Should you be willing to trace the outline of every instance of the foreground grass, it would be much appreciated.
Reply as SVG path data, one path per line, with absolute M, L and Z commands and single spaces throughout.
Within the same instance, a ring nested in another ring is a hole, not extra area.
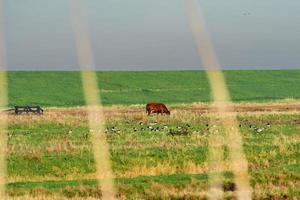
M 208 165 L 207 161 L 208 153 L 207 141 L 210 134 L 208 129 L 215 124 L 209 122 L 209 115 L 200 115 L 189 111 L 185 112 L 175 112 L 170 116 L 154 116 L 148 117 L 143 114 L 126 114 L 107 117 L 106 128 L 107 138 L 110 148 L 112 166 L 116 177 L 115 181 L 119 198 L 139 199 L 198 199 L 205 198 L 208 185 L 207 180 Z M 40 117 L 36 116 L 10 116 L 7 165 L 8 171 L 8 177 L 7 194 L 13 197 L 28 195 L 32 197 L 42 195 L 50 197 L 57 195 L 68 198 L 72 197 L 81 198 L 92 197 L 97 198 L 102 195 L 94 178 L 95 168 L 91 150 L 90 136 L 86 121 L 86 113 L 77 111 L 70 111 L 69 114 L 51 113 Z M 255 199 L 272 198 L 297 198 L 300 194 L 300 113 L 272 114 L 240 114 L 239 119 L 241 132 L 243 136 L 245 153 L 249 162 L 249 171 Z M 234 191 L 233 178 L 228 166 L 228 149 L 224 145 L 224 167 L 227 172 L 223 181 L 226 198 L 234 198 Z
M 205 174 L 176 174 L 172 175 L 148 176 L 143 176 L 132 178 L 119 178 L 115 179 L 115 183 L 117 186 L 119 191 L 118 198 L 127 198 L 134 199 L 138 198 L 147 199 L 155 199 L 185 198 L 196 199 L 205 198 L 205 190 L 207 190 L 207 182 L 208 176 Z M 101 192 L 99 189 L 97 180 L 88 180 L 57 181 L 31 182 L 23 182 L 8 184 L 7 186 L 9 193 L 13 196 L 20 196 L 28 193 L 32 196 L 60 194 L 66 197 L 101 197 Z M 232 174 L 228 173 L 224 173 L 227 181 L 224 181 L 224 188 L 228 196 L 232 195 Z
M 168 103 L 210 102 L 210 91 L 206 75 L 204 71 L 170 71 L 168 72 L 97 72 L 98 82 L 101 91 L 103 105 L 124 104 L 144 104 L 151 101 L 156 101 Z M 10 106 L 17 105 L 37 104 L 45 106 L 73 106 L 84 105 L 80 76 L 79 72 L 8 72 L 9 88 L 9 102 Z M 289 98 L 300 99 L 300 70 L 286 70 L 248 71 L 225 71 L 226 78 L 233 101 L 267 101 L 284 99 Z

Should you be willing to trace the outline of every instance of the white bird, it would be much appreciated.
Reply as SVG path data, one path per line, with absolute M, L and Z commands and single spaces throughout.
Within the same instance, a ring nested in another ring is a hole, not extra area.
M 261 128 L 259 128 L 255 131 L 258 133 L 262 132 L 264 130 Z

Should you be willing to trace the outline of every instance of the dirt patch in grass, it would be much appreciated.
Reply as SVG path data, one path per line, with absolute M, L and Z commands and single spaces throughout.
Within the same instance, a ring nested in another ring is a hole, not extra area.
M 74 107 L 72 108 L 45 108 L 45 114 L 41 116 L 37 115 L 30 114 L 16 115 L 12 112 L 8 112 L 10 121 L 16 121 L 19 123 L 25 120 L 26 121 L 31 120 L 29 121 L 48 119 L 64 122 L 70 116 L 78 118 L 81 120 L 86 120 L 87 116 L 86 111 L 84 107 Z M 300 111 L 300 102 L 294 102 L 292 103 L 264 103 L 242 104 L 232 104 L 230 111 L 235 112 L 241 113 L 262 112 L 291 112 Z M 145 105 L 133 105 L 131 106 L 118 106 L 104 107 L 104 113 L 106 118 L 117 117 L 128 117 L 135 118 L 139 120 L 142 120 L 146 118 Z M 170 105 L 171 114 L 182 113 L 186 112 L 190 113 L 201 114 L 213 113 L 216 111 L 212 107 L 207 104 L 192 104 L 188 105 Z M 26 116 L 26 118 L 23 117 Z

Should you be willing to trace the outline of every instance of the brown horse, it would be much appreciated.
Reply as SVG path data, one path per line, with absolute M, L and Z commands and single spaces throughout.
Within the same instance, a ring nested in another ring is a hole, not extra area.
M 152 113 L 162 114 L 167 113 L 165 114 L 170 115 L 170 112 L 165 105 L 166 104 L 160 103 L 148 103 L 146 106 L 146 112 L 149 116 Z

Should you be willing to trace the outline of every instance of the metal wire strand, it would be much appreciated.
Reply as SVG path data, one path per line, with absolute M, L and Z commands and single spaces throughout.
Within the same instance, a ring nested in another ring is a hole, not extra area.
M 6 199 L 5 196 L 5 186 L 6 180 L 5 182 L 6 172 L 6 159 L 7 137 L 7 113 L 2 111 L 7 107 L 7 80 L 5 54 L 5 50 L 4 23 L 4 10 L 3 8 L 4 4 L 3 0 L 0 0 L 0 199 L 2 200 Z
M 84 5 L 82 0 L 71 0 L 71 9 L 72 23 L 75 35 L 75 39 L 76 43 L 78 60 L 81 70 L 81 76 L 83 87 L 84 95 L 87 107 L 89 125 L 93 147 L 94 158 L 96 163 L 97 177 L 96 177 L 100 184 L 102 193 L 102 198 L 106 200 L 107 199 L 115 199 L 115 191 L 113 179 L 113 174 L 110 161 L 109 148 L 104 131 L 104 118 L 100 95 L 99 89 L 98 87 L 96 74 L 94 66 L 92 50 L 90 36 L 88 29 L 87 20 L 85 13 Z
M 221 120 L 222 126 L 224 127 L 226 135 L 228 136 L 225 144 L 228 144 L 231 166 L 231 170 L 233 171 L 237 188 L 236 194 L 238 199 L 243 200 L 251 199 L 252 190 L 249 183 L 248 168 L 248 164 L 242 146 L 242 138 L 239 132 L 236 119 L 236 114 L 231 112 L 230 99 L 229 94 L 221 68 L 216 56 L 211 40 L 210 36 L 207 30 L 205 22 L 201 14 L 200 6 L 196 0 L 185 0 L 186 11 L 192 33 L 197 46 L 199 56 L 207 73 L 210 84 L 212 95 L 214 101 L 213 106 L 217 111 L 217 119 Z M 211 159 L 209 164 L 211 169 L 216 169 L 212 172 L 218 172 L 220 175 L 214 175 L 209 177 L 210 188 L 208 192 L 208 197 L 211 199 L 222 199 L 223 192 L 221 187 L 222 177 L 219 173 L 221 169 L 214 167 L 222 163 L 223 159 L 221 155 L 217 155 L 223 152 L 219 149 L 221 145 L 210 145 L 209 150 Z M 209 144 L 213 144 L 215 141 L 215 137 L 210 137 Z M 216 136 L 217 141 L 219 141 L 218 136 Z

